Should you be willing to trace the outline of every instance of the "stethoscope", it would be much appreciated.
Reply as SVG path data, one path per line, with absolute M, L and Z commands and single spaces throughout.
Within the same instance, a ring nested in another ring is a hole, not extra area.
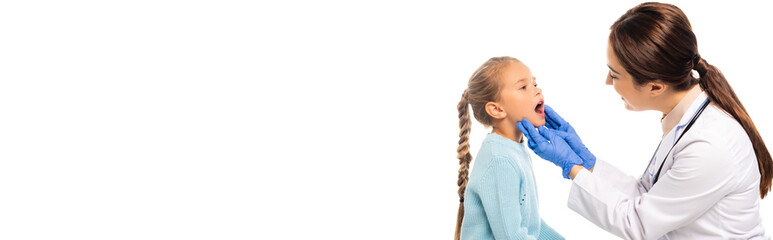
M 653 177 L 652 186 L 656 183 L 661 172 L 665 162 L 668 156 L 678 142 L 691 127 L 702 113 L 705 108 L 709 105 L 710 101 L 708 97 L 701 107 L 697 112 L 692 118 L 684 130 L 677 139 L 664 157 L 662 162 L 657 172 Z M 661 141 L 652 156 L 651 161 L 648 166 L 652 164 L 652 162 L 655 158 L 657 153 L 657 149 L 659 149 L 663 141 Z M 645 170 L 645 174 L 647 174 L 648 170 Z

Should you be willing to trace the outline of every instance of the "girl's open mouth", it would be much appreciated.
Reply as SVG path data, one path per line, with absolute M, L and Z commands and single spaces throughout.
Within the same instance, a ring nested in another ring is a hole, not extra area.
M 535 108 L 535 112 L 541 115 L 542 116 L 544 116 L 544 101 L 540 101 Z

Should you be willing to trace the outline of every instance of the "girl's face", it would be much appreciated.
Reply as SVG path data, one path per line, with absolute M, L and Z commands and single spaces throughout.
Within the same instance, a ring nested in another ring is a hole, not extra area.
M 502 72 L 500 99 L 499 103 L 507 114 L 506 117 L 513 126 L 524 118 L 527 118 L 530 122 L 536 126 L 541 126 L 545 124 L 544 99 L 541 88 L 537 88 L 536 79 L 532 74 L 527 66 L 520 62 L 511 62 L 509 66 Z
M 626 109 L 633 111 L 640 111 L 650 109 L 651 98 L 649 96 L 649 92 L 645 91 L 646 87 L 637 85 L 634 81 L 632 76 L 623 68 L 615 54 L 610 44 L 608 47 L 607 55 L 608 61 L 608 66 L 610 70 L 606 80 L 606 85 L 612 85 L 621 97 Z

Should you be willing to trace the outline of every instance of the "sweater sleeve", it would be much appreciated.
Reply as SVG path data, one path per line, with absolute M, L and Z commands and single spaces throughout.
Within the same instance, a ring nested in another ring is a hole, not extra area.
M 540 234 L 538 239 L 547 240 L 564 240 L 565 238 L 563 237 L 548 225 L 541 218 L 540 223 Z
M 537 239 L 538 236 L 528 235 L 528 228 L 524 226 L 521 212 L 522 208 L 519 199 L 521 189 L 522 178 L 523 176 L 516 171 L 516 167 L 511 162 L 501 158 L 494 158 L 481 182 L 481 188 L 487 195 L 481 195 L 481 201 L 491 227 L 495 239 Z

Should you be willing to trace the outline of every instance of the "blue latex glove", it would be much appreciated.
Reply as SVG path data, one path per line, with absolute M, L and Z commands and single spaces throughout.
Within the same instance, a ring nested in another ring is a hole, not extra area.
M 565 179 L 569 179 L 568 175 L 574 165 L 582 165 L 583 161 L 571 148 L 566 141 L 564 141 L 562 137 L 556 134 L 556 130 L 551 129 L 541 126 L 538 131 L 525 117 L 521 122 L 516 123 L 516 125 L 528 140 L 528 146 L 539 156 L 544 159 L 549 161 L 562 168 L 562 173 Z
M 582 142 L 573 127 L 560 116 L 549 106 L 545 104 L 546 126 L 551 129 L 556 130 L 556 133 L 566 141 L 575 153 L 577 153 L 583 161 L 583 165 L 586 169 L 590 169 L 595 166 L 596 158 L 587 148 Z

